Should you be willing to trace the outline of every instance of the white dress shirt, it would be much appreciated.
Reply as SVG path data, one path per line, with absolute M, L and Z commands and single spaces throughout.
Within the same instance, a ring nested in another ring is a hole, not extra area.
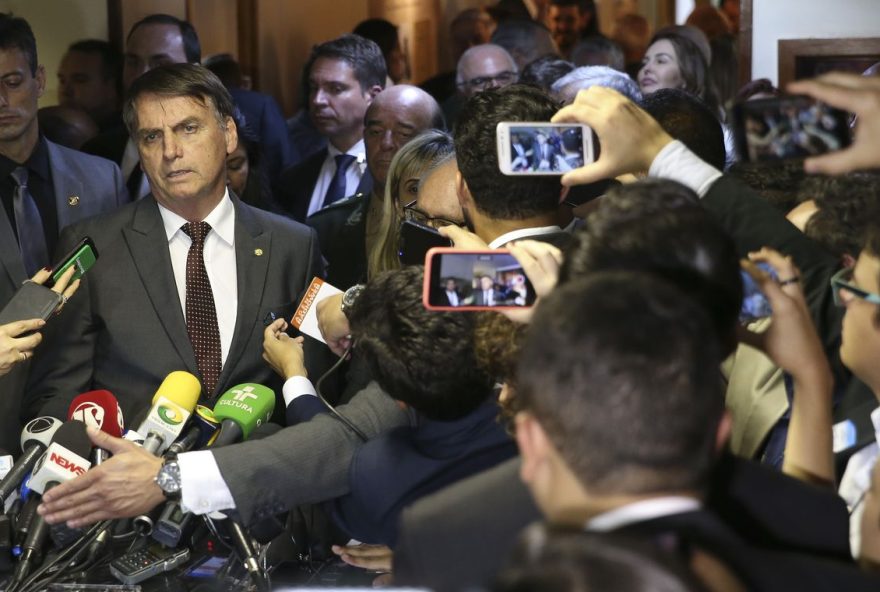
M 703 506 L 697 499 L 683 496 L 664 496 L 635 502 L 600 514 L 587 521 L 584 529 L 595 532 L 606 532 L 618 529 L 633 523 L 642 522 L 666 516 L 699 510 Z
M 537 236 L 562 232 L 562 229 L 557 225 L 552 226 L 518 229 L 506 233 L 496 238 L 488 244 L 489 249 L 497 249 L 510 242 L 527 238 L 531 239 Z
M 703 161 L 687 148 L 682 142 L 675 140 L 664 147 L 657 155 L 651 165 L 648 173 L 650 177 L 670 179 L 681 183 L 695 191 L 699 197 L 703 198 L 713 184 L 721 177 L 722 173 L 710 165 Z
M 309 204 L 307 215 L 311 215 L 322 208 L 326 194 L 337 168 L 335 157 L 343 153 L 331 144 L 328 144 L 328 153 L 321 167 Z M 355 161 L 349 166 L 346 172 L 346 185 L 343 197 L 347 197 L 353 195 L 359 185 L 365 170 L 365 146 L 362 139 L 345 153 L 356 157 Z
M 860 549 L 861 520 L 864 509 L 864 497 L 871 485 L 872 472 L 880 454 L 880 407 L 871 412 L 871 420 L 875 430 L 875 441 L 853 454 L 848 462 L 839 486 L 839 495 L 846 501 L 850 514 L 850 544 L 853 557 L 858 557 Z
M 205 266 L 212 290 L 217 317 L 221 346 L 221 355 L 224 365 L 228 354 L 234 332 L 237 313 L 237 285 L 236 260 L 234 244 L 235 232 L 235 210 L 227 189 L 220 202 L 204 220 L 211 226 L 212 230 L 206 237 L 203 250 Z M 188 221 L 159 204 L 159 209 L 166 233 L 174 277 L 184 318 L 186 314 L 186 261 L 192 239 L 180 229 Z

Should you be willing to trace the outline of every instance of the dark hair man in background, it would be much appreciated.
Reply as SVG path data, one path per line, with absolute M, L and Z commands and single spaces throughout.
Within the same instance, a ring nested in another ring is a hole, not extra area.
M 167 14 L 154 14 L 145 17 L 132 26 L 126 39 L 123 61 L 123 93 L 127 94 L 134 81 L 143 74 L 161 65 L 180 63 L 199 63 L 201 59 L 200 42 L 192 24 Z M 110 129 L 83 145 L 83 151 L 109 159 L 119 164 L 131 199 L 139 199 L 150 192 L 149 184 L 141 168 L 136 143 L 130 138 L 127 128 L 123 125 Z
M 365 113 L 372 100 L 384 88 L 386 76 L 385 60 L 377 44 L 354 34 L 347 34 L 335 39 L 315 46 L 304 68 L 309 95 L 309 116 L 316 129 L 329 140 L 328 147 L 282 172 L 276 193 L 279 205 L 295 219 L 299 221 L 333 203 L 356 193 L 369 193 L 372 187 L 372 179 L 366 171 L 363 138 Z
M 121 124 L 122 74 L 122 55 L 108 41 L 89 39 L 72 43 L 63 57 L 58 69 L 58 101 L 61 106 L 81 109 L 89 115 L 102 132 Z

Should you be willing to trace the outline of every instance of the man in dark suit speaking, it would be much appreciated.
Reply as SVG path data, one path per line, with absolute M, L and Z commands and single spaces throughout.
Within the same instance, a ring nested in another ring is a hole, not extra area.
M 315 233 L 299 224 L 245 205 L 226 189 L 225 158 L 238 145 L 232 100 L 218 79 L 203 66 L 175 64 L 152 70 L 132 83 L 123 116 L 137 148 L 152 194 L 111 213 L 74 226 L 61 235 L 61 251 L 85 234 L 92 237 L 102 257 L 84 279 L 81 296 L 70 303 L 54 325 L 49 345 L 35 361 L 27 408 L 30 412 L 64 416 L 70 401 L 76 394 L 95 388 L 108 389 L 118 397 L 126 418 L 148 405 L 156 388 L 170 371 L 187 370 L 201 378 L 203 399 L 209 399 L 235 384 L 250 381 L 281 388 L 261 358 L 262 321 L 270 313 L 289 316 L 290 306 L 321 267 Z

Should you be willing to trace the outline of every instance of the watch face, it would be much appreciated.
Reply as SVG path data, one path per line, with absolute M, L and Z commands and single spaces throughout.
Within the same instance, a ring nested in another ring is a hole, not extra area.
M 161 468 L 156 478 L 157 485 L 166 493 L 175 493 L 179 491 L 181 486 L 179 472 L 179 465 L 175 462 L 167 462 Z

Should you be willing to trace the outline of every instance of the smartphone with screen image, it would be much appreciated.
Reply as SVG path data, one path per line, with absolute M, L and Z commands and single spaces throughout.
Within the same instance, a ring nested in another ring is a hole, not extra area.
M 435 229 L 410 220 L 406 220 L 401 223 L 398 245 L 398 256 L 402 265 L 424 265 L 426 255 L 429 250 L 436 247 L 452 247 L 452 242 L 441 234 Z
M 731 111 L 731 119 L 738 154 L 742 162 L 760 163 L 795 158 L 805 158 L 843 149 L 849 146 L 851 138 L 848 114 L 809 97 L 795 95 L 748 101 L 736 104 Z
M 74 266 L 76 269 L 70 281 L 72 282 L 82 277 L 94 264 L 99 256 L 91 237 L 83 237 L 76 246 L 67 253 L 54 268 L 51 277 L 46 283 L 47 287 L 52 287 L 70 267 Z
M 504 175 L 560 175 L 594 161 L 593 134 L 590 128 L 581 124 L 558 124 L 543 122 L 500 122 L 496 128 L 499 168 Z
M 465 251 L 452 248 L 433 248 L 427 253 L 425 261 L 425 279 L 423 289 L 423 303 L 427 309 L 445 311 L 476 311 L 510 309 L 519 309 L 533 306 L 536 299 L 535 291 L 519 262 L 505 249 L 495 250 Z
M 760 289 L 757 283 L 746 270 L 741 269 L 741 275 L 743 287 L 743 299 L 739 319 L 741 324 L 746 325 L 752 322 L 772 315 L 772 309 L 767 298 Z M 775 271 L 769 264 L 761 262 L 756 264 L 757 267 L 767 273 L 776 281 L 777 275 Z

